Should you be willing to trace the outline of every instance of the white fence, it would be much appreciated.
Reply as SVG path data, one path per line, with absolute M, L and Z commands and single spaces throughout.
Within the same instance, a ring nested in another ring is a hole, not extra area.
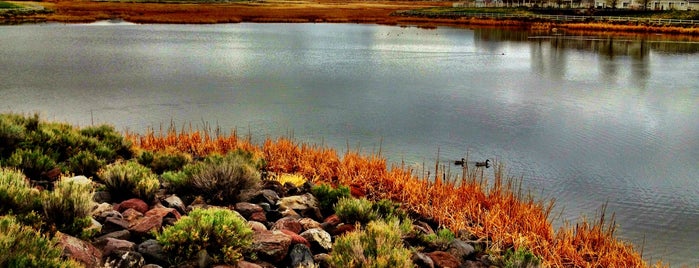
M 465 17 L 488 18 L 493 18 L 504 19 L 508 18 L 525 19 L 537 19 L 553 21 L 569 21 L 573 22 L 578 21 L 600 21 L 623 22 L 635 22 L 653 24 L 672 24 L 695 25 L 699 24 L 699 20 L 667 19 L 658 19 L 634 17 L 606 16 L 583 16 L 561 15 L 545 15 L 533 14 L 529 15 L 517 14 L 489 13 L 482 13 L 460 12 L 456 11 L 450 12 L 440 12 L 438 13 L 409 10 L 407 11 L 399 11 L 395 14 L 402 16 L 438 17 Z

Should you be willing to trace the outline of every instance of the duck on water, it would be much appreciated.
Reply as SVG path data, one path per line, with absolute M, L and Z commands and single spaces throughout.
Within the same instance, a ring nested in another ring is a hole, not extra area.
M 490 166 L 490 161 L 489 159 L 485 159 L 487 160 L 483 162 L 475 162 L 475 166 L 478 167 L 484 167 L 489 168 Z M 456 160 L 454 163 L 455 165 L 464 166 L 468 163 L 465 160 L 465 158 L 461 158 L 461 160 Z

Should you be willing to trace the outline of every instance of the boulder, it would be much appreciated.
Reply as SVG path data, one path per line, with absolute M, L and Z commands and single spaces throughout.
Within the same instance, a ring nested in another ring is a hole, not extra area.
M 315 262 L 318 266 L 320 268 L 330 268 L 331 266 L 331 256 L 328 254 L 324 253 L 320 253 L 313 256 L 314 263 Z
M 415 265 L 419 268 L 433 268 L 435 267 L 434 262 L 430 257 L 425 254 L 421 252 L 414 252 L 411 258 L 412 261 L 414 265 Z
M 183 215 L 187 213 L 186 207 L 184 203 L 179 197 L 175 195 L 172 195 L 162 200 L 166 208 L 172 208 L 177 210 L 180 214 L 181 215 Z
M 342 222 L 340 218 L 335 214 L 332 215 L 327 217 L 323 220 L 324 225 L 325 224 L 331 225 L 335 226 L 341 223 Z
M 112 209 L 112 210 L 105 211 L 101 213 L 98 215 L 93 215 L 94 218 L 103 223 L 104 223 L 105 220 L 110 217 L 115 217 L 121 219 L 123 219 L 123 215 L 117 211 Z
M 124 268 L 141 267 L 145 265 L 145 261 L 143 257 L 140 253 L 134 251 L 120 250 L 115 250 L 107 256 L 104 267 L 107 268 Z
M 281 198 L 277 203 L 280 211 L 284 211 L 286 209 L 290 209 L 295 211 L 304 217 L 312 218 L 318 220 L 322 219 L 318 201 L 311 193 L 307 193 L 302 195 L 298 195 Z
M 172 208 L 156 207 L 146 212 L 146 215 L 142 218 L 132 223 L 129 227 L 129 231 L 130 231 L 138 236 L 145 236 L 150 232 L 154 230 L 158 230 L 162 227 L 163 219 L 167 216 L 177 219 L 181 218 L 179 214 L 176 210 Z
M 298 220 L 298 222 L 301 224 L 302 228 L 303 231 L 311 229 L 320 228 L 321 228 L 321 224 L 317 221 L 314 220 L 310 218 L 303 218 Z
M 163 268 L 162 266 L 155 264 L 147 264 L 141 267 L 142 268 Z
M 460 263 L 460 262 L 457 258 L 450 254 L 446 252 L 440 251 L 435 251 L 427 254 L 434 263 L 434 267 L 437 268 L 450 268 L 459 267 Z
M 96 238 L 95 240 L 98 244 L 101 241 L 108 239 L 106 238 L 111 238 L 123 240 L 129 240 L 130 238 L 130 232 L 127 230 L 118 230 L 120 231 L 116 231 L 108 233 Z
M 241 260 L 232 268 L 263 268 L 260 265 L 242 260 Z M 212 267 L 215 268 L 217 268 L 217 266 Z M 223 268 L 225 267 L 221 267 L 219 268 Z
M 112 205 L 108 203 L 98 203 L 98 205 L 92 209 L 91 214 L 93 217 L 99 220 L 100 220 L 100 215 L 101 215 L 106 212 L 114 211 L 115 212 Z M 104 219 L 103 217 L 102 220 Z
M 122 213 L 127 210 L 127 209 L 132 208 L 141 213 L 144 213 L 148 211 L 149 207 L 143 200 L 137 198 L 133 198 L 124 201 L 119 204 L 115 206 L 115 210 L 116 210 Z
M 131 223 L 136 221 L 144 216 L 144 214 L 132 208 L 130 208 L 120 213 L 123 215 L 123 219 Z
M 87 267 L 97 267 L 101 265 L 102 258 L 103 254 L 100 250 L 91 244 L 85 241 L 79 239 L 59 232 L 57 235 L 59 242 L 59 247 L 63 247 L 63 255 L 67 257 L 71 258 L 81 263 Z
M 280 219 L 284 217 L 284 215 L 282 215 L 282 213 L 277 210 L 269 210 L 271 211 L 267 211 L 266 216 L 267 221 L 275 222 Z
M 103 240 L 97 241 L 96 245 L 103 253 L 103 255 L 109 255 L 113 252 L 117 250 L 128 251 L 134 251 L 136 248 L 136 244 L 130 241 L 113 238 L 108 237 Z
M 309 242 L 311 248 L 313 252 L 321 252 L 326 253 L 331 251 L 333 242 L 332 243 L 332 238 L 330 234 L 324 230 L 319 228 L 313 228 L 315 229 L 310 229 L 303 232 L 299 235 Z
M 92 200 L 97 203 L 111 203 L 112 199 L 111 194 L 107 191 L 98 191 L 94 192 Z
M 252 249 L 261 260 L 267 260 L 273 263 L 278 263 L 284 259 L 288 252 L 291 242 L 291 237 L 279 231 L 264 231 L 262 232 L 258 232 L 253 235 Z
M 103 224 L 102 229 L 102 233 L 110 233 L 114 232 L 128 229 L 130 223 L 126 220 L 120 217 L 121 216 L 117 217 L 113 216 L 114 217 L 110 217 L 106 218 Z
M 289 217 L 285 217 L 276 221 L 276 222 L 272 228 L 272 230 L 287 230 L 292 231 L 292 232 L 297 234 L 301 232 L 302 228 L 302 227 L 298 220 L 294 218 Z
M 255 221 L 248 221 L 247 223 L 255 233 L 256 232 L 266 231 L 268 230 L 266 226 L 263 223 Z
M 291 245 L 299 244 L 303 244 L 308 247 L 310 248 L 310 245 L 308 241 L 304 238 L 300 236 L 300 235 L 288 230 L 281 230 L 281 232 L 291 237 Z
M 349 224 L 341 224 L 332 230 L 331 234 L 334 236 L 342 235 L 349 232 L 355 231 L 356 229 L 355 225 Z
M 308 247 L 302 244 L 296 244 L 291 247 L 291 251 L 289 252 L 290 268 L 316 268 L 312 253 Z
M 169 266 L 168 262 L 168 258 L 162 247 L 156 239 L 150 239 L 143 242 L 137 246 L 137 251 L 142 254 L 145 260 L 149 263 L 153 263 L 167 267 Z
M 251 215 L 248 219 L 249 220 L 251 220 L 261 222 L 267 222 L 267 220 L 266 213 L 262 211 L 260 212 L 256 212 Z
M 253 213 L 260 212 L 264 212 L 264 209 L 260 206 L 256 204 L 245 202 L 239 202 L 234 205 L 234 209 L 241 214 L 244 218 L 248 219 Z
M 461 261 L 465 260 L 471 255 L 475 252 L 475 248 L 471 245 L 463 241 L 458 239 L 454 239 L 448 246 L 446 251 Z
M 90 218 L 91 222 L 90 226 L 86 227 L 83 231 L 89 233 L 98 234 L 101 232 L 103 225 L 98 221 L 93 218 Z

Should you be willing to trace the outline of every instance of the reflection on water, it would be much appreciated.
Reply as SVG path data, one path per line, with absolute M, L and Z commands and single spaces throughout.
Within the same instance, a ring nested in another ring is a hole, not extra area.
M 699 265 L 699 224 L 699 139 L 699 75 L 699 47 L 691 40 L 671 40 L 656 36 L 580 36 L 507 30 L 439 28 L 434 30 L 380 26 L 341 24 L 113 25 L 29 25 L 0 28 L 0 96 L 0 111 L 41 112 L 45 117 L 87 126 L 94 120 L 137 131 L 174 121 L 177 126 L 205 121 L 262 138 L 293 133 L 296 139 L 335 146 L 340 151 L 349 144 L 368 152 L 379 146 L 390 161 L 414 164 L 433 163 L 439 147 L 441 159 L 461 159 L 467 151 L 473 159 L 495 158 L 506 163 L 510 174 L 524 177 L 524 186 L 542 198 L 556 198 L 558 209 L 565 209 L 557 221 L 576 220 L 582 215 L 592 215 L 605 201 L 616 214 L 620 235 L 639 245 L 645 240 L 644 256 L 686 265 Z

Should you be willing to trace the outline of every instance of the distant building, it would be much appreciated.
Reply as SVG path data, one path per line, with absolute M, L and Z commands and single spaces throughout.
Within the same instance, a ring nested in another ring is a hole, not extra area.
M 647 6 L 646 8 L 652 10 L 695 10 L 699 9 L 699 0 L 646 0 Z M 644 0 L 618 0 L 616 4 L 616 8 L 625 9 L 643 9 L 643 4 Z M 614 8 L 610 5 L 610 1 L 600 0 L 595 0 L 595 8 Z

